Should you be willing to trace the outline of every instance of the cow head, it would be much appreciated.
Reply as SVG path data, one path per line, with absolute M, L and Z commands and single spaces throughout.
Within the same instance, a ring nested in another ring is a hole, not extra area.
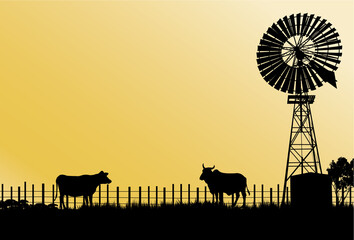
M 207 168 L 203 165 L 205 164 L 202 164 L 203 169 L 202 173 L 200 177 L 200 180 L 205 180 L 211 176 L 212 172 L 212 171 L 215 167 L 215 164 L 213 167 Z
M 98 177 L 99 184 L 108 184 L 112 182 L 108 177 L 107 178 L 108 173 L 106 173 L 102 171 L 98 174 L 97 173 Z

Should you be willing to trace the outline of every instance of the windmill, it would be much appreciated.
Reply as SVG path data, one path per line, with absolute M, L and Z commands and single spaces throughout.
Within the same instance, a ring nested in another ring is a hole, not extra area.
M 342 48 L 338 33 L 327 20 L 313 14 L 303 14 L 299 13 L 295 15 L 286 16 L 274 23 L 263 35 L 258 46 L 257 57 L 258 68 L 262 76 L 267 83 L 275 89 L 289 94 L 287 103 L 293 105 L 293 112 L 285 175 L 282 202 L 284 203 L 287 184 L 288 180 L 295 174 L 316 173 L 322 173 L 319 153 L 310 105 L 314 103 L 315 95 L 309 95 L 308 93 L 317 89 L 327 83 L 336 88 L 337 84 L 334 72 L 340 62 L 339 58 L 342 56 Z

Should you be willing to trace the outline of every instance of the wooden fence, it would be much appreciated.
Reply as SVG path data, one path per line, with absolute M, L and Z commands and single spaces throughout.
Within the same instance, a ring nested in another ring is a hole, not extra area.
M 182 203 L 187 204 L 194 203 L 212 201 L 212 196 L 207 187 L 196 187 L 192 189 L 190 184 L 186 185 L 178 184 L 177 187 L 173 183 L 170 188 L 162 187 L 157 186 L 153 188 L 149 186 L 143 189 L 141 186 L 133 189 L 130 185 L 127 189 L 123 189 L 118 186 L 114 188 L 108 185 L 99 185 L 96 192 L 93 196 L 93 200 L 94 204 L 99 205 L 109 204 L 119 206 L 146 205 L 155 206 L 165 204 L 175 204 Z M 17 202 L 26 202 L 31 205 L 44 205 L 55 204 L 59 205 L 59 190 L 57 199 L 55 199 L 56 190 L 53 184 L 50 189 L 46 188 L 45 184 L 42 184 L 40 188 L 34 186 L 28 187 L 25 181 L 22 189 L 19 185 L 16 190 L 12 186 L 6 189 L 2 183 L 1 187 L 1 204 L 8 200 L 14 200 Z M 282 199 L 282 190 L 278 184 L 276 188 L 271 188 L 265 189 L 263 183 L 259 188 L 254 185 L 250 189 L 250 195 L 247 195 L 246 205 L 251 206 L 256 206 L 266 204 L 273 204 L 280 207 Z M 76 208 L 81 206 L 83 201 L 83 197 L 69 197 L 64 200 L 68 203 L 70 208 Z M 230 205 L 234 200 L 234 196 L 228 196 L 224 193 L 224 203 Z M 352 205 L 352 195 L 350 191 L 344 203 L 348 205 Z M 287 187 L 285 203 L 289 204 L 290 200 L 290 192 Z M 242 194 L 237 203 L 238 207 L 243 204 Z M 333 191 L 332 196 L 332 203 L 335 204 L 335 195 Z

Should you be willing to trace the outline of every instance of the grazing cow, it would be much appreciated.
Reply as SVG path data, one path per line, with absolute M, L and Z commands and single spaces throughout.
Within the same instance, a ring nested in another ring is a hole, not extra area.
M 98 185 L 103 184 L 108 184 L 112 181 L 106 176 L 109 174 L 102 171 L 99 173 L 94 175 L 90 175 L 74 176 L 59 175 L 56 180 L 56 195 L 54 201 L 57 197 L 58 188 L 59 188 L 60 194 L 60 208 L 65 207 L 64 200 L 64 196 L 72 196 L 76 197 L 79 196 L 83 196 L 83 205 L 88 205 L 88 199 L 90 202 L 90 206 L 92 206 L 92 196 L 95 192 Z
M 211 171 L 216 167 L 208 168 L 204 167 L 203 163 L 203 171 L 200 177 L 200 180 L 204 180 L 207 184 L 211 193 L 213 196 L 213 203 L 214 201 L 214 194 L 216 197 L 216 202 L 218 202 L 218 195 L 221 203 L 223 200 L 222 193 L 229 195 L 236 193 L 236 200 L 232 204 L 232 206 L 235 206 L 239 198 L 241 191 L 243 198 L 243 206 L 245 206 L 246 200 L 246 189 L 249 195 L 250 193 L 247 186 L 247 181 L 245 177 L 241 174 L 237 173 L 223 173 L 217 170 Z

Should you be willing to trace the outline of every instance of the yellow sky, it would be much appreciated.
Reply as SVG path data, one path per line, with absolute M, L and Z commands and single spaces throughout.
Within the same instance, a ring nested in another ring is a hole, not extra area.
M 286 104 L 287 95 L 268 86 L 259 73 L 256 62 L 256 50 L 260 39 L 269 26 L 280 18 L 293 13 L 314 13 L 330 21 L 337 30 L 343 45 L 343 58 L 336 73 L 338 90 L 328 84 L 315 91 L 316 99 L 312 109 L 323 170 L 327 168 L 331 160 L 341 156 L 353 158 L 353 84 L 354 2 L 350 1 L 231 1 L 0 1 L 0 183 L 17 186 L 24 182 L 53 184 L 58 174 L 78 175 L 86 173 L 93 174 L 103 170 L 109 172 L 114 185 L 125 186 L 168 186 L 179 183 L 205 186 L 199 179 L 201 164 L 214 165 L 221 171 L 243 173 L 248 179 L 249 184 L 264 184 L 271 187 L 283 183 L 292 111 L 292 106 Z

